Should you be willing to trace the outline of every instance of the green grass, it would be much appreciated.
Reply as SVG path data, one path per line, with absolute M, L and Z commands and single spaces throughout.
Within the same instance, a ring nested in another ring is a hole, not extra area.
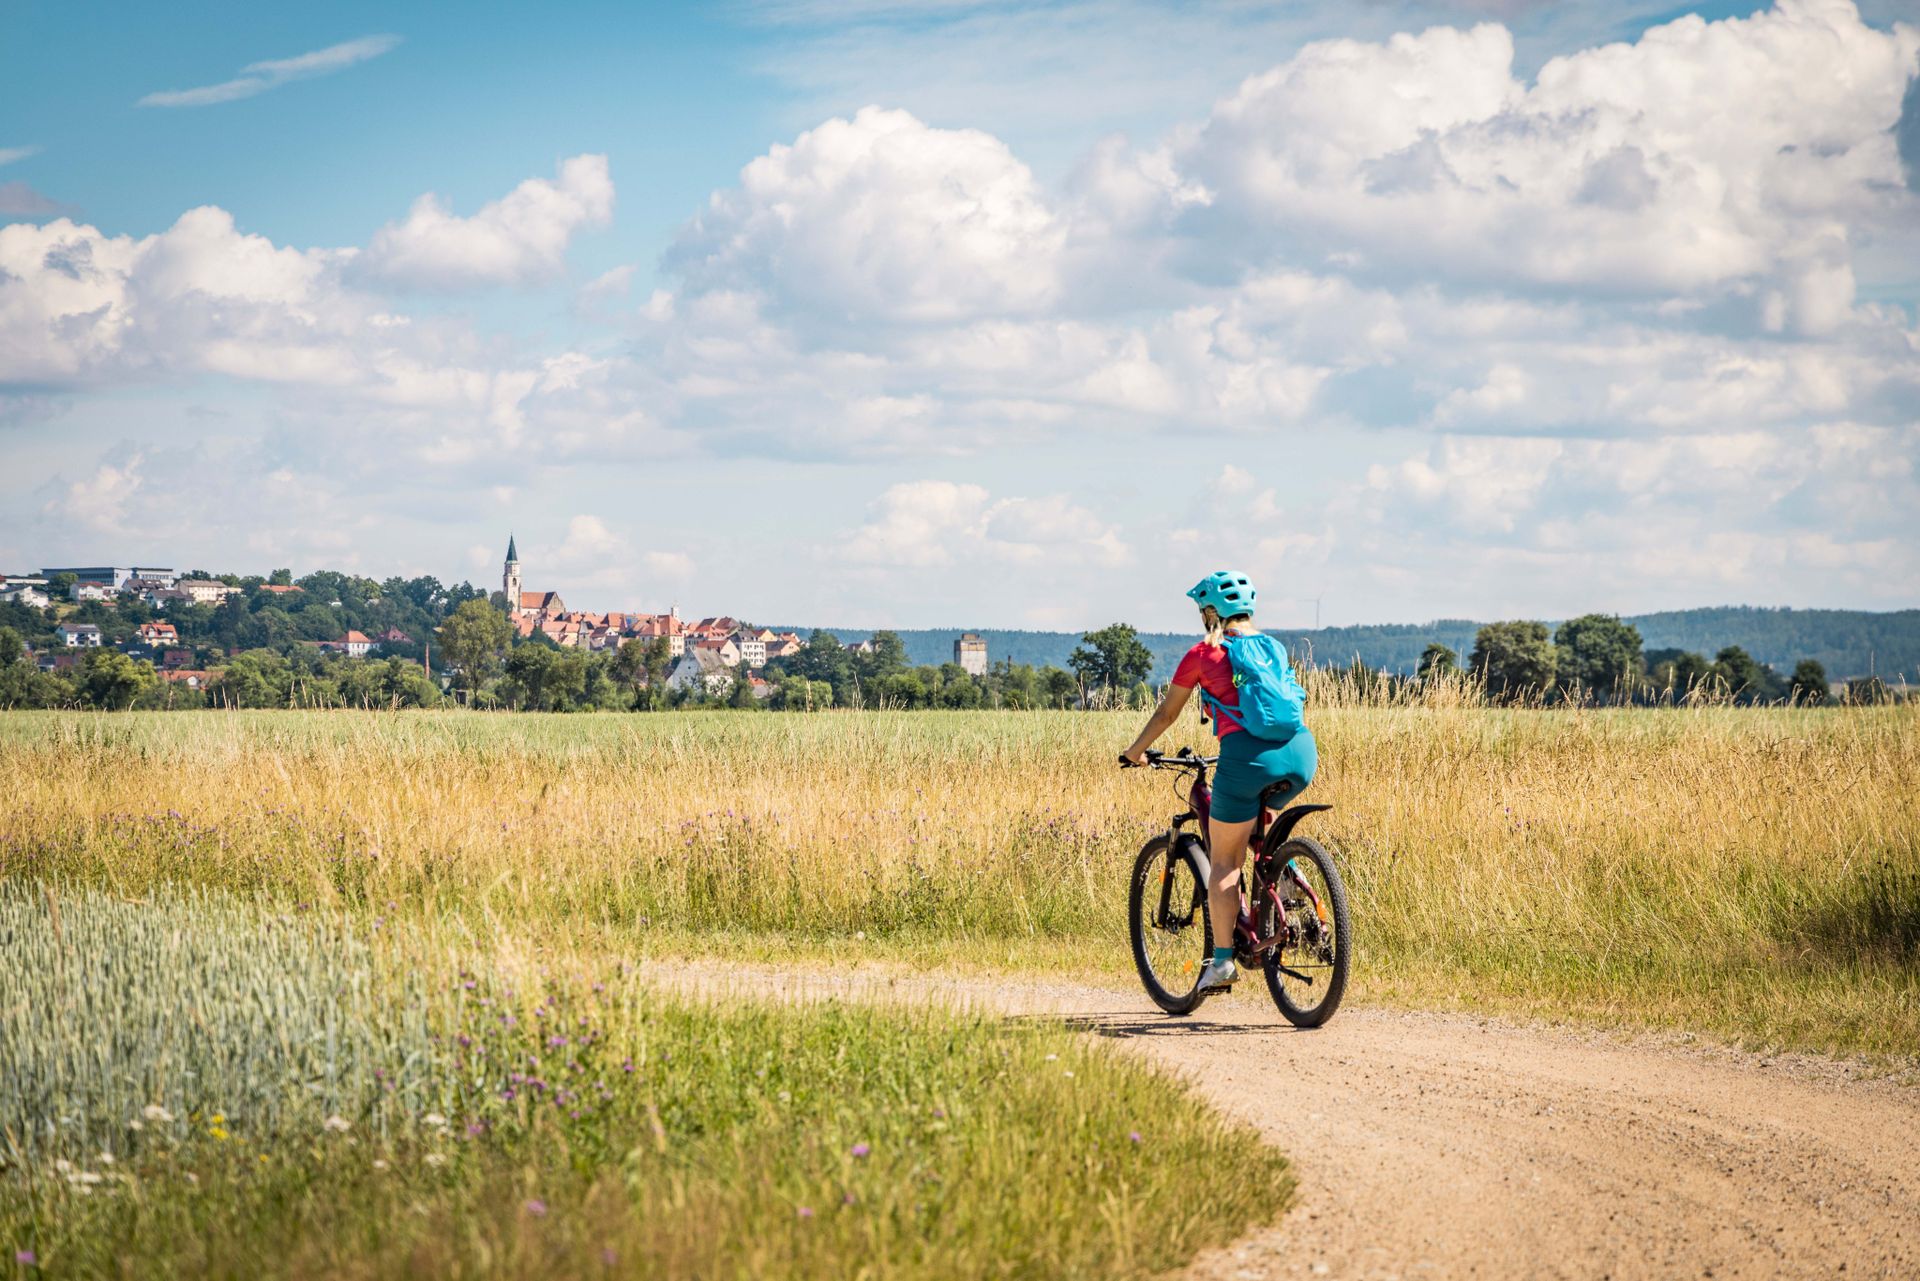
M 154 888 L 144 903 L 0 880 L 0 1114 L 9 1142 L 0 1176 L 0 1240 L 51 1276 L 450 1276 L 1133 1277 L 1157 1272 L 1282 1211 L 1292 1187 L 1283 1160 L 1142 1064 L 1062 1028 L 834 1004 L 794 1008 L 663 1001 L 609 961 L 449 946 L 365 921 L 282 919 L 224 895 Z M 1192 1189 L 1213 1188 L 1203 1212 Z

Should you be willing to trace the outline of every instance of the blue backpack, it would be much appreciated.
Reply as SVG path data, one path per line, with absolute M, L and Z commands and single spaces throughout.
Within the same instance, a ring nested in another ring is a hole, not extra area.
M 1238 707 L 1224 705 L 1202 689 L 1203 701 L 1215 717 L 1224 717 L 1257 738 L 1284 743 L 1304 729 L 1304 691 L 1294 673 L 1283 645 L 1268 635 L 1255 633 L 1246 635 L 1228 634 L 1225 643 L 1238 696 Z

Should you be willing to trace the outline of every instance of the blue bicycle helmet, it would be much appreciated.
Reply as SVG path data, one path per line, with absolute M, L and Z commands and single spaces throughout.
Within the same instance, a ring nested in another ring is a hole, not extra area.
M 1257 593 L 1247 576 L 1241 572 L 1221 570 L 1208 575 L 1186 593 L 1201 607 L 1212 606 L 1223 620 L 1254 611 Z

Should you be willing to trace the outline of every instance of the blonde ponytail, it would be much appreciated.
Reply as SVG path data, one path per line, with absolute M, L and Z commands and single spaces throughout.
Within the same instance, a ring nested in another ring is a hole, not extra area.
M 1211 605 L 1202 608 L 1202 618 L 1204 630 L 1204 643 L 1213 648 L 1220 648 L 1224 643 L 1227 631 L 1234 623 L 1251 622 L 1251 614 L 1238 614 L 1228 619 L 1223 620 Z

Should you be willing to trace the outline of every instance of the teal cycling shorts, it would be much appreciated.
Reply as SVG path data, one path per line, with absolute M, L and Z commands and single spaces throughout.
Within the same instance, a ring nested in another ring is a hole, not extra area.
M 1230 733 L 1220 740 L 1218 761 L 1212 783 L 1211 818 L 1230 823 L 1248 822 L 1257 816 L 1260 792 L 1272 784 L 1285 781 L 1291 786 L 1274 800 L 1277 805 L 1291 804 L 1311 782 L 1317 769 L 1317 748 L 1311 732 L 1304 729 L 1287 742 L 1279 743 L 1256 738 L 1245 731 Z

